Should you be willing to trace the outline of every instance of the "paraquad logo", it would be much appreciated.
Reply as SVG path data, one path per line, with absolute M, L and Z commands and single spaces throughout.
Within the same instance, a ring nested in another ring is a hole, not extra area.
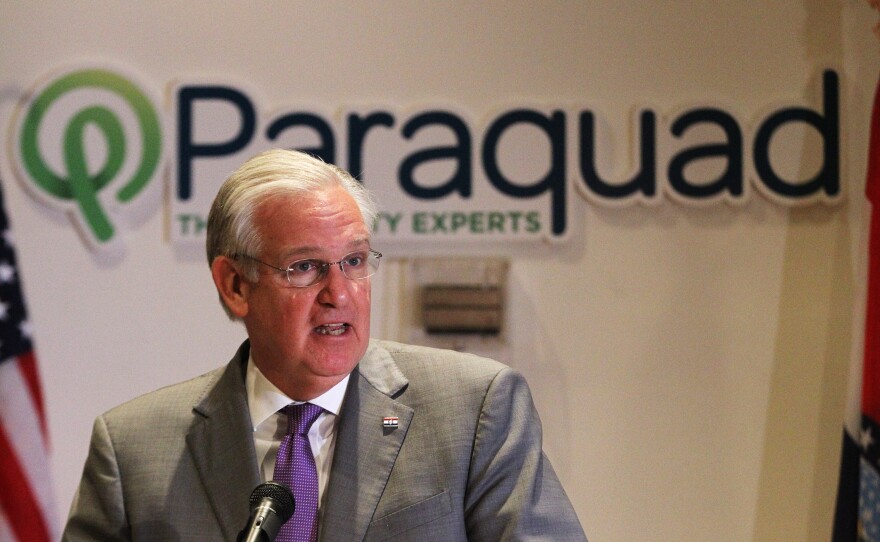
M 69 215 L 89 246 L 102 251 L 121 246 L 119 229 L 149 216 L 161 205 L 164 183 L 156 178 L 164 161 L 168 178 L 166 225 L 172 245 L 197 250 L 203 247 L 208 210 L 221 182 L 249 156 L 271 147 L 300 149 L 354 172 L 384 205 L 373 226 L 376 241 L 401 251 L 430 242 L 492 244 L 493 248 L 520 252 L 524 244 L 566 240 L 579 211 L 571 204 L 575 193 L 587 202 L 618 208 L 627 205 L 655 205 L 667 200 L 686 205 L 743 205 L 756 193 L 779 205 L 833 204 L 841 200 L 839 81 L 835 71 L 826 69 L 815 80 L 821 87 L 814 107 L 792 104 L 761 107 L 747 118 L 714 101 L 659 111 L 646 105 L 632 108 L 631 131 L 635 136 L 629 149 L 617 149 L 608 118 L 597 110 L 575 103 L 513 104 L 476 117 L 449 103 L 397 106 L 318 108 L 282 104 L 266 111 L 243 85 L 220 81 L 176 80 L 167 90 L 170 125 L 164 132 L 163 115 L 143 87 L 119 70 L 83 67 L 54 74 L 23 97 L 10 127 L 9 154 L 16 177 L 36 199 Z
M 90 246 L 103 249 L 117 245 L 117 221 L 130 218 L 129 206 L 155 206 L 161 190 L 147 190 L 155 175 L 163 154 L 162 124 L 152 101 L 132 79 L 106 69 L 91 68 L 68 71 L 35 88 L 23 101 L 12 124 L 9 144 L 16 176 L 29 192 L 47 205 L 68 214 Z M 140 198 L 147 198 L 149 202 L 135 202 Z

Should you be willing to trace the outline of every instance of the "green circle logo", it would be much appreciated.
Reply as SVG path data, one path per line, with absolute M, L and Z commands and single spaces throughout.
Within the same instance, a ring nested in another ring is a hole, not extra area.
M 151 103 L 138 87 L 116 73 L 100 69 L 86 69 L 67 74 L 49 84 L 33 99 L 21 124 L 20 141 L 20 155 L 23 168 L 37 187 L 45 194 L 58 200 L 75 202 L 81 212 L 84 222 L 97 241 L 104 243 L 114 236 L 114 227 L 98 196 L 101 191 L 109 186 L 119 186 L 114 195 L 116 201 L 125 204 L 134 199 L 151 180 L 158 166 L 162 149 L 160 121 Z M 89 91 L 95 90 L 109 92 L 121 99 L 131 110 L 137 122 L 141 144 L 140 154 L 132 173 L 126 173 L 127 179 L 116 179 L 123 171 L 129 149 L 124 125 L 116 111 L 106 105 L 78 106 L 63 126 L 60 161 L 64 172 L 53 171 L 41 151 L 41 135 L 46 129 L 46 117 L 51 107 L 63 97 L 82 90 Z M 100 134 L 104 147 L 103 152 L 90 154 L 86 132 Z M 104 162 L 97 167 L 90 162 L 96 155 Z

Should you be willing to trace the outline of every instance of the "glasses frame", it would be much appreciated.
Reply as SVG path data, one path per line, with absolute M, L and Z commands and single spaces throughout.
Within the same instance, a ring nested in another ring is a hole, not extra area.
M 322 281 L 328 274 L 330 267 L 337 265 L 344 276 L 350 280 L 362 280 L 373 276 L 378 270 L 380 261 L 383 256 L 382 253 L 372 249 L 367 249 L 369 253 L 375 256 L 377 264 L 375 269 L 367 275 L 357 278 L 350 277 L 345 270 L 344 262 L 352 255 L 361 251 L 354 251 L 345 255 L 341 260 L 333 262 L 325 262 L 319 259 L 311 258 L 304 258 L 290 263 L 287 268 L 279 267 L 263 261 L 247 254 L 237 254 L 233 255 L 234 259 L 246 258 L 276 270 L 283 272 L 290 287 L 299 288 L 306 288 L 314 285 Z M 292 283 L 290 277 L 290 269 L 299 263 L 306 261 L 310 261 L 315 262 L 318 266 L 319 272 L 315 280 L 308 284 L 304 285 L 297 285 Z

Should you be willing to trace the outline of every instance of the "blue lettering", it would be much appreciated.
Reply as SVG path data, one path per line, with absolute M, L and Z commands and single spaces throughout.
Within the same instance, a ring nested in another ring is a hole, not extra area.
M 360 178 L 363 173 L 363 147 L 367 132 L 375 126 L 382 126 L 393 127 L 394 123 L 394 118 L 389 112 L 376 112 L 363 117 L 352 114 L 348 116 L 348 170 L 355 178 Z
M 178 128 L 177 145 L 178 171 L 177 175 L 178 187 L 178 199 L 187 201 L 192 195 L 192 165 L 194 160 L 200 157 L 207 157 L 227 155 L 242 149 L 249 143 L 254 134 L 256 123 L 256 113 L 249 99 L 241 92 L 230 87 L 214 86 L 193 86 L 181 88 L 178 95 Z M 193 141 L 193 104 L 198 100 L 224 100 L 235 106 L 241 115 L 238 133 L 228 141 L 216 143 L 197 143 Z
M 316 156 L 328 163 L 335 163 L 335 139 L 331 127 L 324 119 L 317 115 L 309 113 L 291 113 L 275 120 L 266 130 L 267 139 L 275 141 L 281 132 L 289 128 L 301 126 L 313 129 L 320 139 L 321 144 L 317 147 L 296 149 Z
M 466 198 L 471 197 L 471 174 L 472 170 L 471 155 L 471 137 L 466 124 L 458 117 L 450 113 L 438 111 L 430 111 L 414 117 L 403 126 L 402 134 L 407 139 L 412 139 L 417 131 L 427 126 L 438 125 L 448 127 L 456 137 L 457 144 L 453 146 L 428 148 L 412 153 L 404 159 L 399 168 L 399 181 L 402 188 L 412 196 L 423 199 L 436 199 L 455 192 Z M 432 188 L 421 187 L 415 182 L 414 171 L 418 166 L 426 162 L 446 159 L 456 160 L 458 166 L 451 178 L 442 185 Z
M 566 126 L 564 113 L 556 111 L 549 117 L 533 110 L 517 109 L 500 116 L 490 126 L 485 136 L 482 149 L 483 165 L 488 179 L 500 192 L 514 197 L 529 198 L 541 195 L 547 191 L 551 192 L 552 233 L 556 235 L 564 234 L 566 227 L 566 175 L 565 158 Z M 529 187 L 515 184 L 504 177 L 497 163 L 497 149 L 499 141 L 506 130 L 517 124 L 531 124 L 546 134 L 550 144 L 550 168 L 545 177 Z
M 617 184 L 611 184 L 600 178 L 595 166 L 595 153 L 594 114 L 590 111 L 581 112 L 580 119 L 581 142 L 580 151 L 580 167 L 583 180 L 590 191 L 602 197 L 618 200 L 627 198 L 639 192 L 649 197 L 656 195 L 656 116 L 653 111 L 647 110 L 641 113 L 639 126 L 640 158 L 640 168 L 630 180 Z
M 711 108 L 692 109 L 680 116 L 671 126 L 671 131 L 674 136 L 681 137 L 688 128 L 701 123 L 712 123 L 717 125 L 724 131 L 727 138 L 727 143 L 710 144 L 695 146 L 679 152 L 670 162 L 668 168 L 668 178 L 671 186 L 678 194 L 697 199 L 708 198 L 726 191 L 735 196 L 741 196 L 743 192 L 743 146 L 741 130 L 733 117 L 724 111 Z M 690 182 L 685 178 L 685 169 L 689 162 L 713 157 L 722 157 L 727 159 L 727 169 L 715 180 L 698 184 Z
M 753 153 L 755 169 L 761 181 L 772 191 L 780 195 L 795 198 L 800 198 L 812 195 L 822 190 L 829 196 L 839 195 L 840 189 L 839 104 L 838 76 L 834 71 L 828 70 L 823 73 L 823 115 L 806 108 L 796 107 L 784 108 L 769 116 L 761 125 L 755 137 Z M 776 173 L 770 161 L 770 143 L 773 135 L 782 125 L 794 122 L 804 122 L 817 130 L 823 142 L 823 165 L 812 179 L 790 182 L 783 179 Z

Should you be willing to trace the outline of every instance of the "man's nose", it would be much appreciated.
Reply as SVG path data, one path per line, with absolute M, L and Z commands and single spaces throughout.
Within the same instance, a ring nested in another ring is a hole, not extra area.
M 350 289 L 352 285 L 352 281 L 345 275 L 339 263 L 329 264 L 325 276 L 321 282 L 321 288 L 318 298 L 319 302 L 335 306 L 339 306 L 347 302 L 350 295 Z

